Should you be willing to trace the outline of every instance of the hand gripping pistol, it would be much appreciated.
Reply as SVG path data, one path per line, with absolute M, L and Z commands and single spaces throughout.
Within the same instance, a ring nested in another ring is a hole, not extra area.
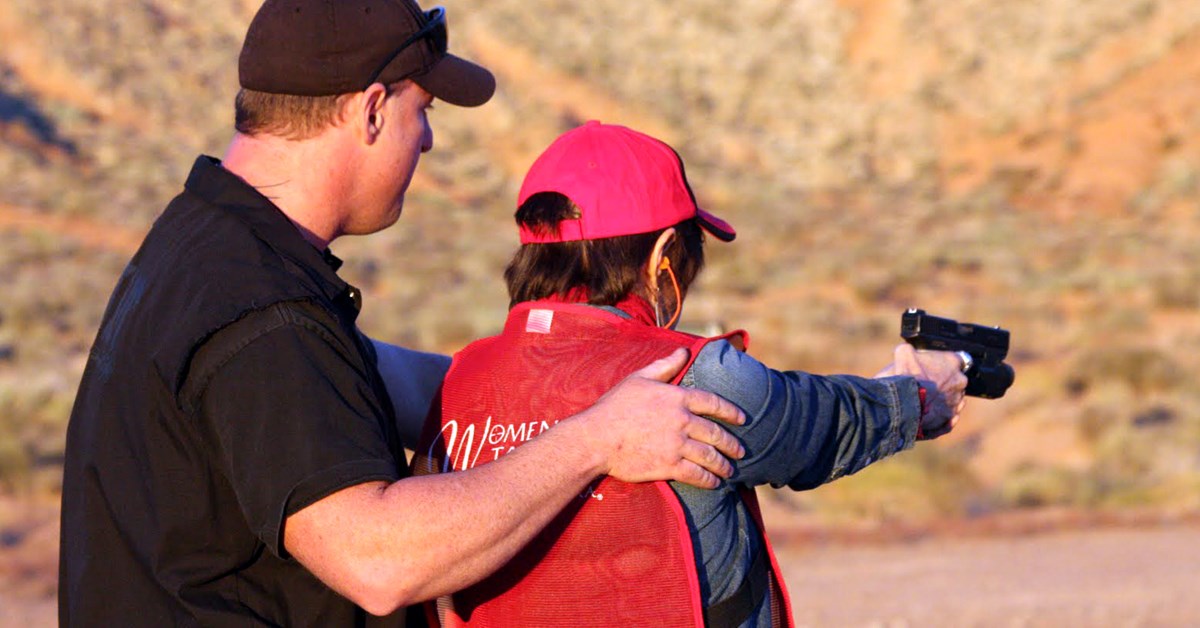
M 903 313 L 901 323 L 901 337 L 917 349 L 963 352 L 970 355 L 965 371 L 968 381 L 965 395 L 991 399 L 1002 397 L 1014 381 L 1015 374 L 1013 368 L 1004 362 L 1009 348 L 1009 331 L 996 327 L 990 327 L 968 323 L 960 323 L 954 320 L 930 315 L 920 309 L 909 309 Z

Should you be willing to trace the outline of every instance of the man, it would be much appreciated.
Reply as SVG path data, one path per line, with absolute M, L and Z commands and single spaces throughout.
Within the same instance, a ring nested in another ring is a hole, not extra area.
M 396 348 L 369 342 L 354 326 L 362 297 L 335 274 L 340 263 L 327 248 L 339 235 L 378 232 L 397 221 L 415 165 L 434 140 L 425 113 L 434 98 L 466 107 L 484 103 L 495 87 L 489 71 L 448 53 L 444 10 L 421 11 L 411 0 L 267 0 L 249 28 L 239 61 L 238 130 L 222 161 L 202 156 L 127 268 L 113 293 L 86 368 L 68 429 L 64 475 L 60 580 L 61 625 L 403 625 L 406 606 L 469 586 L 506 561 L 595 477 L 608 474 L 630 481 L 675 479 L 710 488 L 733 471 L 724 456 L 741 456 L 741 445 L 702 414 L 736 424 L 742 413 L 715 395 L 663 384 L 685 363 L 682 351 L 648 365 L 595 404 L 534 439 L 519 453 L 475 473 L 408 479 L 394 405 L 379 372 L 398 373 Z M 407 417 L 429 405 L 403 399 Z

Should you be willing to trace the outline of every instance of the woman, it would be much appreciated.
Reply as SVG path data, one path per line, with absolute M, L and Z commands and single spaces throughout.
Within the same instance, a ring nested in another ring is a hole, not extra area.
M 416 474 L 461 470 L 489 462 L 594 402 L 606 389 L 642 364 L 685 346 L 693 359 L 676 382 L 717 392 L 744 409 L 747 424 L 731 429 L 748 451 L 731 479 L 712 491 L 671 483 L 629 484 L 601 477 L 504 568 L 478 584 L 438 602 L 437 616 L 444 625 L 515 626 L 788 626 L 791 610 L 762 528 L 752 487 L 768 483 L 800 490 L 817 486 L 952 429 L 966 380 L 953 353 L 915 353 L 904 344 L 896 350 L 896 362 L 874 379 L 773 371 L 742 352 L 744 331 L 707 339 L 673 331 L 688 290 L 704 262 L 704 233 L 729 242 L 737 235 L 731 225 L 698 208 L 677 154 L 665 143 L 624 127 L 590 122 L 563 135 L 538 158 L 522 184 L 516 216 L 522 245 L 505 271 L 512 307 L 502 334 L 473 343 L 455 357 L 413 460 Z

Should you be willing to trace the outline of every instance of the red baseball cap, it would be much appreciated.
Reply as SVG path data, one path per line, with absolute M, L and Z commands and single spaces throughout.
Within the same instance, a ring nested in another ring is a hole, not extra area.
M 626 127 L 591 121 L 561 135 L 536 160 L 527 174 L 519 192 L 518 205 L 539 192 L 555 192 L 565 195 L 580 209 L 581 218 L 559 221 L 557 233 L 531 230 L 522 225 L 520 231 L 521 244 L 577 241 L 653 232 L 696 216 L 705 230 L 722 241 L 732 241 L 737 234 L 731 225 L 698 207 L 685 176 L 681 159 L 670 146 L 659 140 Z

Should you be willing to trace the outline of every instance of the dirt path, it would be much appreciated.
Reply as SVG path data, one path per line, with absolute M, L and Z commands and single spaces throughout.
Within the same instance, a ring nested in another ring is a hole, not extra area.
M 52 627 L 57 625 L 57 615 L 56 600 L 52 598 L 32 598 L 15 595 L 0 589 L 0 627 L 7 628 L 31 628 Z
M 927 539 L 912 543 L 869 547 L 825 546 L 783 548 L 779 556 L 792 597 L 797 626 L 876 627 L 921 627 L 1200 626 L 1200 526 L 1192 524 L 1151 528 L 1059 531 L 1018 538 L 985 538 Z
M 1192 523 L 1131 528 L 1078 529 L 1005 537 L 926 537 L 918 541 L 863 545 L 797 541 L 777 550 L 792 597 L 797 627 L 1023 627 L 1200 626 L 1200 524 Z M 0 578 L 0 628 L 38 628 L 56 625 L 55 600 L 43 587 Z M 11 559 L 18 548 L 0 548 L 0 563 Z M 27 561 L 50 567 L 53 560 Z M 25 574 L 44 581 L 49 574 Z
M 57 237 L 63 237 L 74 240 L 87 247 L 120 252 L 128 254 L 135 252 L 145 234 L 143 230 L 125 227 L 82 217 L 66 217 L 52 215 L 26 208 L 12 206 L 0 202 L 0 231 L 41 232 Z
M 47 42 L 50 38 L 41 27 L 29 25 L 20 15 L 18 9 L 4 2 L 0 7 L 0 41 L 6 42 L 0 50 L 0 59 L 6 62 L 39 97 L 48 101 L 66 103 L 82 112 L 94 115 L 105 122 L 136 133 L 142 133 L 150 126 L 148 121 L 153 119 L 152 113 L 127 98 L 103 90 L 93 89 L 79 79 L 77 71 L 66 63 L 45 52 L 53 47 Z

